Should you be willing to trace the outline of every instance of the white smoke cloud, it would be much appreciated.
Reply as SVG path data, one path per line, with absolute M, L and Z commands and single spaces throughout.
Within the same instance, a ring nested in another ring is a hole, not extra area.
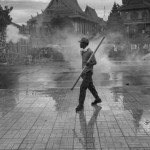
M 11 42 L 15 44 L 16 43 L 20 41 L 20 39 L 27 39 L 29 38 L 25 36 L 20 34 L 19 31 L 20 30 L 16 27 L 12 25 L 8 25 L 6 31 L 6 41 L 7 43 Z
M 64 31 L 59 31 L 54 35 L 53 36 L 53 41 L 56 41 L 53 43 L 58 44 L 58 43 L 63 46 L 64 46 L 64 51 L 62 51 L 62 53 L 64 57 L 65 60 L 69 62 L 72 67 L 78 69 L 80 68 L 81 70 L 82 59 L 80 53 L 80 45 L 78 41 L 83 37 L 85 37 L 90 38 L 90 37 L 83 35 L 77 34 L 73 34 L 66 32 L 68 31 L 62 30 Z M 112 67 L 115 67 L 115 64 L 112 62 L 111 61 L 108 56 L 109 52 L 110 51 L 106 50 L 106 47 L 109 46 L 108 42 L 109 42 L 108 38 L 105 38 L 105 39 L 98 49 L 95 55 L 97 61 L 97 65 L 95 66 L 96 70 L 100 70 L 98 71 L 102 73 L 109 73 L 107 72 L 111 71 Z M 100 42 L 102 38 L 102 35 L 97 36 L 99 37 L 93 38 L 90 41 L 88 48 L 89 47 L 94 52 Z M 62 37 L 63 34 L 63 39 Z

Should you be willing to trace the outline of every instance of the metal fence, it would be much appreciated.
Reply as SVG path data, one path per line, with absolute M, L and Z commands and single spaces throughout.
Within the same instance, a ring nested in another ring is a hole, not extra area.
M 29 40 L 25 40 L 21 39 L 20 41 L 15 44 L 11 42 L 10 42 L 6 44 L 6 42 L 4 45 L 4 41 L 1 41 L 0 44 L 1 42 L 0 46 L 1 44 L 0 51 L 0 63 L 14 64 L 25 63 L 27 60 L 30 54 L 31 46 Z

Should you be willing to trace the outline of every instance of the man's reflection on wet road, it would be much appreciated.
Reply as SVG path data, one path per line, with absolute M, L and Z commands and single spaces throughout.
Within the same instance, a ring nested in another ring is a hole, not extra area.
M 101 106 L 94 106 L 94 110 L 95 109 L 92 116 L 89 121 L 90 122 L 87 122 L 86 117 L 83 111 L 79 112 L 79 118 L 81 129 L 80 127 L 80 132 L 82 135 L 83 136 L 79 136 L 78 133 L 76 133 L 75 129 L 74 131 L 74 135 L 77 140 L 78 138 L 78 140 L 82 147 L 83 148 L 86 150 L 90 149 L 89 148 L 94 150 L 95 149 L 99 148 L 99 140 L 97 143 L 96 138 L 98 139 L 99 138 L 94 136 L 94 132 L 96 131 L 95 128 L 96 123 L 97 119 L 99 113 L 102 108 Z

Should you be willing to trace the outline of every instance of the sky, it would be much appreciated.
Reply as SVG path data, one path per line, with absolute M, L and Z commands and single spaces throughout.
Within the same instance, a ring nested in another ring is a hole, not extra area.
M 31 17 L 32 16 L 36 16 L 38 12 L 39 15 L 42 11 L 40 10 L 44 10 L 47 7 L 51 0 L 0 0 L 0 3 L 3 7 L 4 5 L 13 6 L 13 10 L 12 10 L 11 14 L 10 14 L 13 19 L 13 22 L 22 25 L 20 24 L 25 24 Z M 91 7 L 96 10 L 98 16 L 104 19 L 105 20 L 107 20 L 109 14 L 111 10 L 114 3 L 114 1 L 120 5 L 122 5 L 122 0 L 77 0 L 79 4 L 79 5 L 84 12 L 86 5 L 90 6 Z

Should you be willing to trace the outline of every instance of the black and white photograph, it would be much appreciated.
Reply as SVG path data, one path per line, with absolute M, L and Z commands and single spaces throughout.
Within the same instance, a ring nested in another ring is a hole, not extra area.
M 150 0 L 0 0 L 0 150 L 150 150 Z

